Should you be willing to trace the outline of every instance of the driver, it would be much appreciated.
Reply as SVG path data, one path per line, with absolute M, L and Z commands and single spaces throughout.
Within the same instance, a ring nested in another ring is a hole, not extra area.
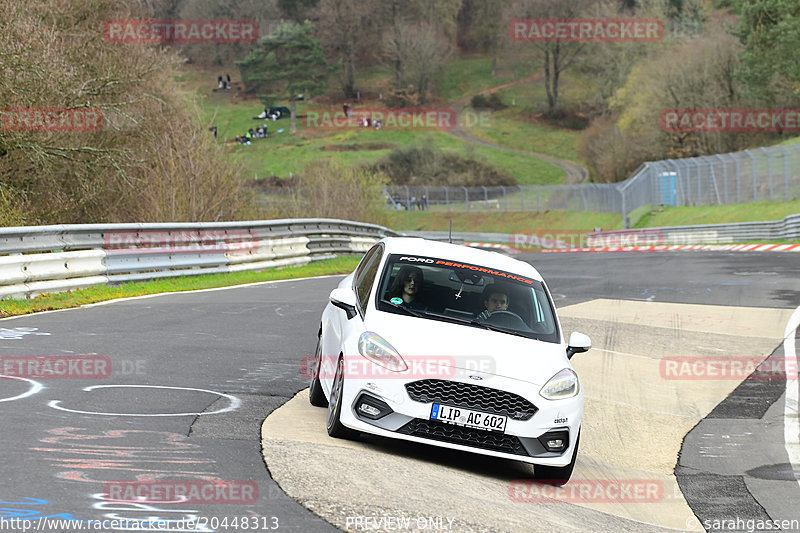
M 483 292 L 484 309 L 477 317 L 478 320 L 486 320 L 494 311 L 503 311 L 507 310 L 510 302 L 510 299 L 508 290 L 496 284 L 486 286 Z

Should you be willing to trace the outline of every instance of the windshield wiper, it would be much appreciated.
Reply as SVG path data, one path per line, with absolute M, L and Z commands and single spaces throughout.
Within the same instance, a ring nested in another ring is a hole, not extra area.
M 436 313 L 425 313 L 425 316 L 430 316 L 440 318 L 465 324 L 480 327 L 484 329 L 520 336 L 527 338 L 531 338 L 523 332 L 516 330 L 504 328 L 473 319 L 469 320 Z
M 379 302 L 389 305 L 406 313 L 410 315 L 415 317 L 422 318 L 424 314 L 406 307 L 401 304 L 396 304 L 387 300 L 383 299 Z
M 490 330 L 520 336 L 526 338 L 531 338 L 523 332 L 518 330 L 508 329 L 476 320 L 472 320 L 467 323 L 474 325 Z

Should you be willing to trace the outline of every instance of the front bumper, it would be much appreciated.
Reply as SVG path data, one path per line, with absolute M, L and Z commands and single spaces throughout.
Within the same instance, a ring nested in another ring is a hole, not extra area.
M 466 390 L 468 394 L 431 398 L 420 397 L 418 383 L 431 380 L 381 379 L 346 379 L 344 386 L 341 422 L 349 428 L 367 433 L 536 464 L 565 467 L 571 460 L 583 412 L 583 392 L 567 400 L 549 401 L 538 395 L 538 388 L 522 381 L 493 375 L 483 374 L 480 385 L 465 375 L 446 380 L 448 390 Z M 443 423 L 429 418 L 433 403 L 437 403 L 508 416 L 505 432 L 501 433 Z M 534 405 L 533 414 L 513 401 L 510 409 L 503 410 L 503 403 L 514 397 L 523 399 Z M 566 439 L 566 447 L 560 451 L 548 451 L 547 442 L 556 437 Z M 409 395 L 409 388 L 416 393 Z

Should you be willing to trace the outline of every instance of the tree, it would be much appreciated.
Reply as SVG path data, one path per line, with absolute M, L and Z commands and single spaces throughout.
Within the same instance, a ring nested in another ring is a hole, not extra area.
M 408 0 L 408 13 L 413 17 L 412 21 L 427 23 L 441 30 L 450 44 L 454 44 L 457 28 L 457 21 L 459 12 L 462 6 L 462 0 Z
M 557 39 L 545 42 L 537 42 L 531 43 L 541 54 L 540 58 L 543 67 L 548 105 L 548 115 L 555 116 L 559 114 L 559 100 L 560 78 L 561 74 L 570 67 L 574 65 L 587 43 Z M 515 16 L 509 18 L 573 19 L 579 17 L 586 4 L 586 0 L 524 0 L 515 5 L 512 10 Z
M 377 2 L 369 0 L 321 0 L 315 18 L 321 23 L 319 33 L 322 42 L 327 49 L 331 49 L 339 56 L 343 69 L 343 92 L 346 97 L 351 98 L 356 95 L 356 58 L 362 53 L 370 49 L 375 49 L 377 42 L 376 35 L 374 31 L 375 27 Z
M 173 221 L 212 221 L 236 218 L 247 201 L 241 194 L 243 168 L 239 163 L 226 160 L 223 150 L 191 111 L 191 103 L 175 79 L 180 71 L 181 57 L 160 47 L 120 45 L 98 37 L 98 30 L 106 21 L 138 19 L 151 16 L 143 7 L 114 0 L 81 0 L 23 3 L 13 0 L 0 0 L 0 64 L 14 75 L 0 76 L 1 121 L 15 108 L 29 114 L 41 108 L 71 110 L 62 117 L 86 110 L 101 119 L 88 128 L 35 130 L 0 127 L 0 220 L 19 224 L 20 215 L 24 224 L 38 224 Z
M 497 61 L 501 38 L 506 36 L 502 15 L 504 6 L 508 4 L 508 0 L 464 0 L 459 16 L 460 32 L 459 43 L 469 49 L 475 49 L 492 54 L 492 76 L 496 76 Z
M 276 9 L 276 0 L 228 0 L 224 2 L 199 2 L 182 0 L 178 16 L 163 18 L 175 18 L 187 20 L 251 20 L 257 23 L 260 31 L 266 32 L 269 25 L 274 22 Z M 228 67 L 238 60 L 246 56 L 256 43 L 252 42 L 233 42 L 231 43 L 203 43 L 175 45 L 194 63 L 205 66 L 223 66 Z
M 394 77 L 393 85 L 396 90 L 403 90 L 410 87 L 419 97 L 420 103 L 424 103 L 435 79 L 443 67 L 444 63 L 451 53 L 451 48 L 448 42 L 432 25 L 425 23 L 407 23 L 403 22 L 398 24 L 392 33 L 384 41 L 385 60 L 392 70 Z
M 310 18 L 310 13 L 317 5 L 320 0 L 278 0 L 278 6 L 282 13 L 289 19 L 300 24 Z
M 594 155 L 599 158 L 610 152 L 609 142 L 616 138 L 634 148 L 626 151 L 629 169 L 618 169 L 606 178 L 619 177 L 646 160 L 688 157 L 733 151 L 744 147 L 753 141 L 752 135 L 720 132 L 664 132 L 661 123 L 662 112 L 671 109 L 727 109 L 741 107 L 745 102 L 734 74 L 738 65 L 739 44 L 730 36 L 718 30 L 704 37 L 678 43 L 641 62 L 633 69 L 626 82 L 611 101 L 611 109 L 617 113 L 617 120 L 606 129 L 606 135 L 600 135 L 601 131 L 595 130 L 597 139 L 606 138 L 600 142 L 589 143 L 599 147 Z
M 296 99 L 298 94 L 308 95 L 321 93 L 326 87 L 328 78 L 332 70 L 325 58 L 320 43 L 312 36 L 316 28 L 308 22 L 301 25 L 296 23 L 284 23 L 278 26 L 275 32 L 260 39 L 258 45 L 244 60 L 237 62 L 248 90 L 257 92 L 265 105 L 270 105 L 280 98 L 284 97 L 290 99 L 291 119 L 291 133 L 296 132 Z
M 682 35 L 696 35 L 700 33 L 708 19 L 712 8 L 712 2 L 709 0 L 652 0 L 647 4 L 651 9 L 655 9 L 655 13 L 657 17 L 666 20 L 667 24 L 667 31 L 673 34 Z
M 800 48 L 800 4 L 795 0 L 740 0 L 741 17 L 735 33 L 745 47 L 741 56 L 742 65 L 736 76 L 746 85 L 748 96 L 770 105 L 781 105 L 786 106 L 797 105 L 800 100 L 800 64 L 797 60 L 797 52 Z

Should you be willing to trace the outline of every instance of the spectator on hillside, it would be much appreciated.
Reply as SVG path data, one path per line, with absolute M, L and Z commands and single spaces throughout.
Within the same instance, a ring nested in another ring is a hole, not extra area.
M 223 89 L 224 88 L 224 84 L 222 76 L 218 76 L 218 87 L 219 89 Z
M 231 89 L 231 78 L 229 74 L 226 74 L 227 80 L 227 84 L 226 88 L 229 89 Z

